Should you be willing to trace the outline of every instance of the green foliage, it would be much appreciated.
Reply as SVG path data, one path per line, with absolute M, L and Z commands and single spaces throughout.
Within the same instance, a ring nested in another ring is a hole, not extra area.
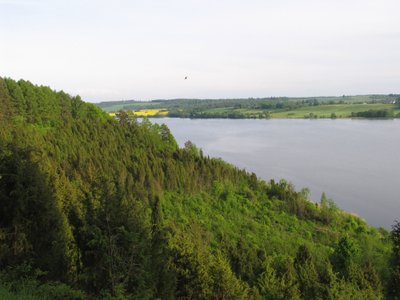
M 388 290 L 388 295 L 390 299 L 396 299 L 396 300 L 400 299 L 400 222 L 396 221 L 392 228 L 390 237 L 392 241 L 393 245 L 392 264 L 392 271 L 391 269 L 392 274 L 391 279 Z
M 85 293 L 79 290 L 76 290 L 65 284 L 56 282 L 53 282 L 42 284 L 35 280 L 29 279 L 25 279 L 27 280 L 21 281 L 17 284 L 13 283 L 4 283 L 0 284 L 0 298 L 10 300 L 16 299 L 17 300 L 37 300 L 41 299 L 58 300 L 79 300 L 88 299 Z
M 33 269 L 28 263 L 23 263 L 16 267 L 9 267 L 0 273 L 0 299 L 53 299 L 74 300 L 87 299 L 87 295 L 82 291 L 60 282 L 55 281 L 47 282 L 41 282 L 40 277 L 44 277 L 48 274 L 38 269 Z
M 387 231 L 372 229 L 361 220 L 338 209 L 332 200 L 323 195 L 320 204 L 310 203 L 307 188 L 297 192 L 289 182 L 265 182 L 218 159 L 208 158 L 190 141 L 181 150 L 166 125 L 152 125 L 146 118 L 141 123 L 121 111 L 115 120 L 79 98 L 25 81 L 0 80 L 0 266 L 1 276 L 0 294 L 7 298 L 18 297 L 60 299 L 104 298 L 109 299 L 328 299 L 379 299 L 388 288 L 391 245 Z M 321 107 L 317 100 L 306 104 L 311 107 Z M 391 274 L 394 281 L 397 277 L 395 269 Z M 285 110 L 279 99 L 275 104 Z
M 332 199 L 328 199 L 325 193 L 322 193 L 320 203 L 321 215 L 321 219 L 324 223 L 328 224 L 332 222 L 336 219 L 338 210 L 336 205 Z
M 345 236 L 340 239 L 332 255 L 331 260 L 333 266 L 336 271 L 340 274 L 345 277 L 349 277 L 350 275 L 351 269 L 354 263 L 355 258 L 358 253 L 358 248 L 352 240 Z
M 276 268 L 273 265 L 273 260 L 269 257 L 264 264 L 264 272 L 260 276 L 258 280 L 258 284 L 260 293 L 264 299 L 300 299 L 300 295 L 293 268 L 287 268 L 282 272 L 277 272 Z
M 352 113 L 352 117 L 367 118 L 392 118 L 393 116 L 393 111 L 391 111 L 387 109 L 383 109 L 381 110 L 371 110 L 360 112 Z
M 301 245 L 298 250 L 294 262 L 294 266 L 296 270 L 299 283 L 300 290 L 302 298 L 307 299 L 316 299 L 321 298 L 321 288 L 319 282 L 319 277 L 317 271 L 313 262 L 312 256 L 307 246 Z

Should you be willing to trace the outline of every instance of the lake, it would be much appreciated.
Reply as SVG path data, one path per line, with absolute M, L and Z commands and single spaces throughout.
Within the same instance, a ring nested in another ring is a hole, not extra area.
M 390 228 L 396 218 L 400 220 L 400 120 L 363 120 L 339 119 L 300 120 L 278 119 L 264 120 L 234 119 L 185 119 L 165 118 L 163 119 L 152 119 L 152 122 L 165 123 L 171 130 L 177 141 L 182 146 L 187 139 L 192 141 L 208 155 L 221 158 L 239 167 L 255 173 L 261 178 L 266 180 L 283 178 L 293 183 L 298 190 L 306 186 L 311 190 L 311 200 L 319 201 L 323 191 L 337 203 L 340 208 L 356 214 L 365 219 L 370 225 Z

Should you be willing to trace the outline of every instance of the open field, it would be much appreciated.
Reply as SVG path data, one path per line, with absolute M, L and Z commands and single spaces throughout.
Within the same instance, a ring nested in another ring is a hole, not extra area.
M 303 107 L 289 111 L 271 112 L 271 118 L 303 118 L 308 117 L 312 114 L 317 117 L 322 118 L 330 118 L 332 114 L 335 114 L 337 118 L 346 118 L 351 117 L 352 112 L 356 113 L 371 110 L 392 110 L 396 109 L 396 105 L 390 104 L 342 104 L 324 105 Z
M 167 110 L 163 109 L 145 109 L 137 111 L 132 111 L 132 112 L 134 116 L 143 117 L 148 117 L 161 116 L 165 116 L 168 114 Z
M 142 110 L 132 111 L 128 111 L 128 114 L 137 117 L 164 117 L 168 115 L 168 111 L 164 109 L 144 109 Z M 116 112 L 109 112 L 109 115 L 112 116 L 116 116 Z

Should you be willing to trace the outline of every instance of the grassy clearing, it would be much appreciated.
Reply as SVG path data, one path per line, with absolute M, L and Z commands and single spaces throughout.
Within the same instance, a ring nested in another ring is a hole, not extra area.
M 312 114 L 320 118 L 330 118 L 333 113 L 339 118 L 346 118 L 351 117 L 351 112 L 361 112 L 371 110 L 381 110 L 386 109 L 391 110 L 396 108 L 396 105 L 386 104 L 336 104 L 332 105 L 327 105 L 311 106 L 303 107 L 293 110 L 289 111 L 271 112 L 271 118 L 303 118 Z

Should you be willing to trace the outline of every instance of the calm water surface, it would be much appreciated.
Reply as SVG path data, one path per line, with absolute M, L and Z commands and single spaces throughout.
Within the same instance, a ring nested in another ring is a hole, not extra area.
M 400 219 L 400 120 L 240 120 L 212 119 L 167 119 L 153 119 L 152 122 L 167 124 L 181 146 L 185 141 L 190 140 L 203 149 L 204 153 L 214 157 L 220 157 L 229 162 L 256 174 L 266 180 L 283 178 L 293 183 L 297 188 L 310 187 L 312 200 L 318 201 L 323 191 L 343 209 L 355 213 L 368 221 L 371 225 L 389 228 L 395 219 Z

